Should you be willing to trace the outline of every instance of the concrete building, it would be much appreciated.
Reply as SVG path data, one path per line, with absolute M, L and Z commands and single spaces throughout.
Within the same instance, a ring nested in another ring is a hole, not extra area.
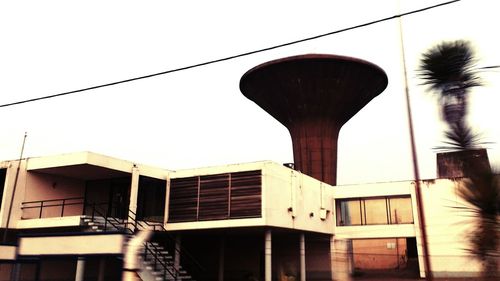
M 359 59 L 330 55 L 303 55 L 269 62 L 251 69 L 241 79 L 240 88 L 245 96 L 258 104 L 289 129 L 293 140 L 295 165 L 288 167 L 274 162 L 260 162 L 174 171 L 142 165 L 88 152 L 16 160 L 0 162 L 0 225 L 3 240 L 0 249 L 0 280 L 122 280 L 128 273 L 141 280 L 287 280 L 346 280 L 352 272 L 377 270 L 414 272 L 414 276 L 425 276 L 420 219 L 417 204 L 415 183 L 411 181 L 344 186 L 336 186 L 337 139 L 340 128 L 369 101 L 384 90 L 388 81 L 385 72 L 377 66 Z M 435 276 L 474 276 L 480 271 L 480 264 L 468 253 L 467 232 L 473 225 L 473 219 L 458 208 L 466 204 L 456 195 L 464 180 L 442 178 L 420 182 L 431 269 Z M 447 156 L 442 158 L 447 167 L 440 172 L 440 176 L 459 164 Z
M 348 267 L 339 265 L 339 261 L 350 259 L 354 270 L 393 269 L 417 266 L 420 277 L 424 275 L 419 221 L 416 206 L 414 182 L 410 181 L 347 186 L 332 186 L 277 163 L 260 162 L 176 171 L 170 171 L 138 164 L 88 152 L 0 162 L 0 184 L 1 190 L 0 222 L 3 239 L 0 251 L 0 280 L 120 280 L 129 239 L 135 235 L 133 230 L 150 229 L 155 232 L 137 256 L 141 280 L 154 280 L 158 276 L 171 281 L 175 275 L 201 280 L 330 280 L 345 274 Z M 465 204 L 457 194 L 462 179 L 436 179 L 421 182 L 432 272 L 437 276 L 474 276 L 480 271 L 480 265 L 467 251 L 467 232 L 473 224 L 472 219 L 456 207 Z

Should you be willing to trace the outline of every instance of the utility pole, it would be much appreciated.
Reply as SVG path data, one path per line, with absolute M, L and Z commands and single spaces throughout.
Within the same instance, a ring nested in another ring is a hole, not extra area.
M 3 236 L 3 243 L 7 243 L 7 236 L 10 220 L 13 204 L 17 186 L 18 178 L 20 171 L 21 164 L 23 156 L 24 149 L 27 136 L 27 132 L 25 132 L 22 145 L 19 159 L 15 177 L 13 186 L 12 195 L 11 197 L 8 211 L 7 216 L 6 224 Z
M 425 272 L 425 276 L 426 280 L 433 280 L 429 256 L 427 237 L 424 208 L 422 200 L 419 171 L 418 166 L 418 159 L 416 151 L 416 147 L 414 133 L 410 100 L 409 94 L 407 70 L 405 57 L 402 24 L 402 20 L 399 16 L 399 33 L 401 52 L 402 62 L 404 77 L 405 94 L 406 98 L 407 111 L 408 125 L 409 129 L 411 150 L 412 156 L 415 185 L 415 190 L 417 205 L 418 216 L 421 234 Z M 399 4 L 400 4 L 398 0 L 398 10 L 400 9 Z

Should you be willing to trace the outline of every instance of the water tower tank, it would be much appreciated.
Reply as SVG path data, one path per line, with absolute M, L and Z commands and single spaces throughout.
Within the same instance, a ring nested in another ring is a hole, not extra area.
M 339 131 L 343 125 L 369 102 L 386 88 L 388 81 L 387 76 L 383 70 L 378 66 L 366 61 L 350 57 L 322 54 L 308 54 L 278 59 L 256 66 L 245 73 L 240 80 L 240 89 L 243 94 L 270 114 L 288 128 L 292 138 L 295 169 L 332 185 L 336 185 L 337 165 L 337 142 Z

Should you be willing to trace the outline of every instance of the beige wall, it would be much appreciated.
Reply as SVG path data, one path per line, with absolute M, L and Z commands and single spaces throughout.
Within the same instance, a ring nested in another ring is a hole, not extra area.
M 460 208 L 468 205 L 460 197 L 457 192 L 461 184 L 460 180 L 455 181 L 453 180 L 441 179 L 433 181 L 427 181 L 423 183 L 421 188 L 424 205 L 428 243 L 432 271 L 438 276 L 444 276 L 467 275 L 471 273 L 477 272 L 481 269 L 480 264 L 467 250 L 471 248 L 467 238 L 470 232 L 475 226 L 475 220 L 471 213 Z
M 459 209 L 467 204 L 459 197 L 457 192 L 461 181 L 442 179 L 438 180 L 426 180 L 421 182 L 421 189 L 428 241 L 428 245 L 432 270 L 436 276 L 465 276 L 476 275 L 480 268 L 480 264 L 466 249 L 470 248 L 467 237 L 474 226 L 474 219 L 466 211 Z M 337 238 L 356 239 L 375 238 L 416 237 L 419 257 L 420 275 L 424 276 L 422 241 L 416 200 L 415 185 L 412 181 L 381 183 L 334 187 L 334 195 L 336 199 L 347 198 L 401 195 L 412 195 L 414 225 L 348 226 L 334 226 L 334 232 Z
M 85 182 L 82 180 L 78 180 L 57 176 L 33 172 L 28 172 L 26 182 L 26 190 L 24 202 L 44 200 L 61 199 L 67 198 L 82 197 L 85 195 Z M 42 218 L 53 217 L 57 217 L 61 216 L 62 206 L 55 206 L 51 207 L 43 207 Z M 83 211 L 83 204 L 73 205 L 65 206 L 64 211 L 64 216 L 82 215 Z M 23 209 L 23 219 L 27 219 L 38 218 L 40 209 L 38 208 Z M 45 204 L 55 205 L 62 204 L 62 201 L 58 201 L 54 202 L 48 202 Z M 72 200 L 67 203 L 78 203 L 79 201 Z M 30 206 L 35 206 L 37 205 L 30 204 Z
M 198 222 L 170 223 L 166 224 L 167 230 L 179 230 L 258 226 L 270 226 L 331 234 L 334 222 L 332 215 L 333 200 L 332 196 L 333 188 L 330 186 L 308 176 L 273 162 L 257 162 L 253 163 L 179 171 L 171 174 L 171 178 L 176 178 L 225 173 L 241 171 L 262 170 L 262 218 L 203 221 Z
M 170 224 L 167 228 L 177 230 L 192 229 L 255 226 L 271 226 L 329 234 L 335 234 L 336 238 L 355 239 L 409 237 L 416 237 L 419 256 L 422 257 L 422 244 L 415 198 L 415 187 L 412 181 L 331 187 L 312 178 L 272 162 L 258 162 L 254 163 L 186 170 L 170 173 L 170 177 L 180 177 L 233 172 L 247 170 L 263 169 L 262 209 L 263 219 L 249 219 L 178 224 Z M 458 181 L 441 179 L 439 180 L 422 181 L 422 190 L 432 269 L 438 275 L 456 275 L 472 273 L 480 271 L 480 264 L 465 250 L 470 247 L 467 239 L 470 230 L 474 227 L 474 221 L 470 214 L 453 207 L 461 207 L 465 204 L 456 192 L 460 185 Z M 414 225 L 382 225 L 343 227 L 336 227 L 335 220 L 334 199 L 385 196 L 412 195 Z M 23 201 L 52 199 L 84 196 L 84 182 L 55 176 L 44 175 L 34 172 L 26 173 L 26 163 L 32 160 L 24 160 L 21 167 L 11 216 L 10 227 L 15 226 L 22 215 L 20 207 Z M 33 159 L 36 168 L 56 167 L 68 159 L 73 159 L 72 165 L 87 161 L 105 167 L 114 167 L 131 172 L 134 163 L 87 153 L 77 161 L 69 156 L 64 156 L 64 161 L 49 157 Z M 0 226 L 5 227 L 18 161 L 6 161 L 1 163 L 1 167 L 7 167 L 4 195 L 0 212 Z M 168 171 L 144 166 L 137 166 L 141 174 L 162 178 L 169 177 Z M 322 211 L 327 216 L 325 220 L 320 219 Z M 47 216 L 58 215 L 57 210 Z M 422 277 L 424 269 L 420 267 Z M 74 209 L 75 214 L 81 210 Z M 35 214 L 24 214 L 29 217 Z M 423 259 L 418 262 L 423 265 Z
M 274 163 L 267 163 L 263 172 L 263 188 L 264 202 L 263 202 L 266 224 L 272 226 L 331 234 L 333 229 L 332 207 L 333 207 L 332 195 L 333 187 L 301 173 Z
M 0 261 L 5 260 L 15 260 L 16 254 L 16 248 L 15 246 L 5 245 L 0 245 Z
M 2 162 L 2 166 L 7 168 L 6 181 L 5 179 L 4 192 L 2 206 L 0 213 L 0 224 L 2 227 L 6 227 L 8 214 L 14 188 L 15 185 L 16 191 L 14 196 L 9 224 L 9 228 L 13 228 L 21 218 L 22 213 L 20 206 L 24 199 L 26 182 L 26 159 L 21 162 L 17 161 L 8 161 Z M 16 186 L 15 182 L 16 174 L 19 163 L 20 165 L 19 173 Z
M 93 235 L 58 236 L 42 237 L 20 237 L 18 254 L 21 255 L 81 255 L 104 254 L 122 254 L 125 240 L 125 236 L 120 234 L 97 234 Z

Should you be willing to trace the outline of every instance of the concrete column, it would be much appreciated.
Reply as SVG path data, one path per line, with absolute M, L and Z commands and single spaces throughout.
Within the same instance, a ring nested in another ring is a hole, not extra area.
M 105 271 L 106 261 L 104 257 L 102 257 L 99 262 L 98 277 L 98 281 L 105 281 Z
M 265 235 L 265 281 L 272 281 L 272 241 L 271 230 L 266 230 Z
M 221 237 L 220 243 L 219 260 L 218 280 L 219 281 L 224 281 L 224 271 L 225 265 L 224 267 L 225 259 L 225 237 Z
M 85 258 L 83 257 L 78 257 L 78 259 L 76 267 L 75 281 L 83 281 L 84 279 L 85 260 Z
M 174 263 L 174 268 L 175 272 L 178 272 L 180 268 L 180 261 L 181 257 L 180 253 L 181 249 L 181 238 L 180 234 L 177 234 L 175 238 L 175 244 Z M 181 280 L 181 279 L 177 277 L 176 280 Z
M 301 233 L 300 236 L 300 280 L 302 281 L 306 281 L 306 270 L 305 243 L 305 237 L 304 233 Z
M 164 218 L 164 222 L 163 220 L 164 225 L 165 227 L 169 218 L 169 214 L 170 196 L 170 189 L 171 183 L 170 174 L 168 174 L 166 178 L 166 188 L 165 203 Z
M 17 262 L 13 264 L 13 267 L 11 273 L 11 280 L 15 281 L 19 281 L 20 279 L 21 264 Z M 39 264 L 36 266 L 39 267 Z
M 350 281 L 351 279 L 350 275 L 351 271 L 350 240 L 340 239 L 335 239 L 331 235 L 330 242 L 330 251 L 332 266 L 332 280 Z
M 334 235 L 331 235 L 330 238 L 330 258 L 331 276 L 331 280 L 335 280 L 335 269 L 336 271 L 335 264 L 335 240 Z
M 139 170 L 135 163 L 133 169 L 132 167 L 131 184 L 130 192 L 129 205 L 129 210 L 133 212 L 133 213 L 129 212 L 128 211 L 128 215 L 132 217 L 134 220 L 136 219 L 134 213 L 138 213 L 137 212 L 137 203 L 139 187 Z M 135 229 L 135 226 L 132 225 L 128 226 Z

